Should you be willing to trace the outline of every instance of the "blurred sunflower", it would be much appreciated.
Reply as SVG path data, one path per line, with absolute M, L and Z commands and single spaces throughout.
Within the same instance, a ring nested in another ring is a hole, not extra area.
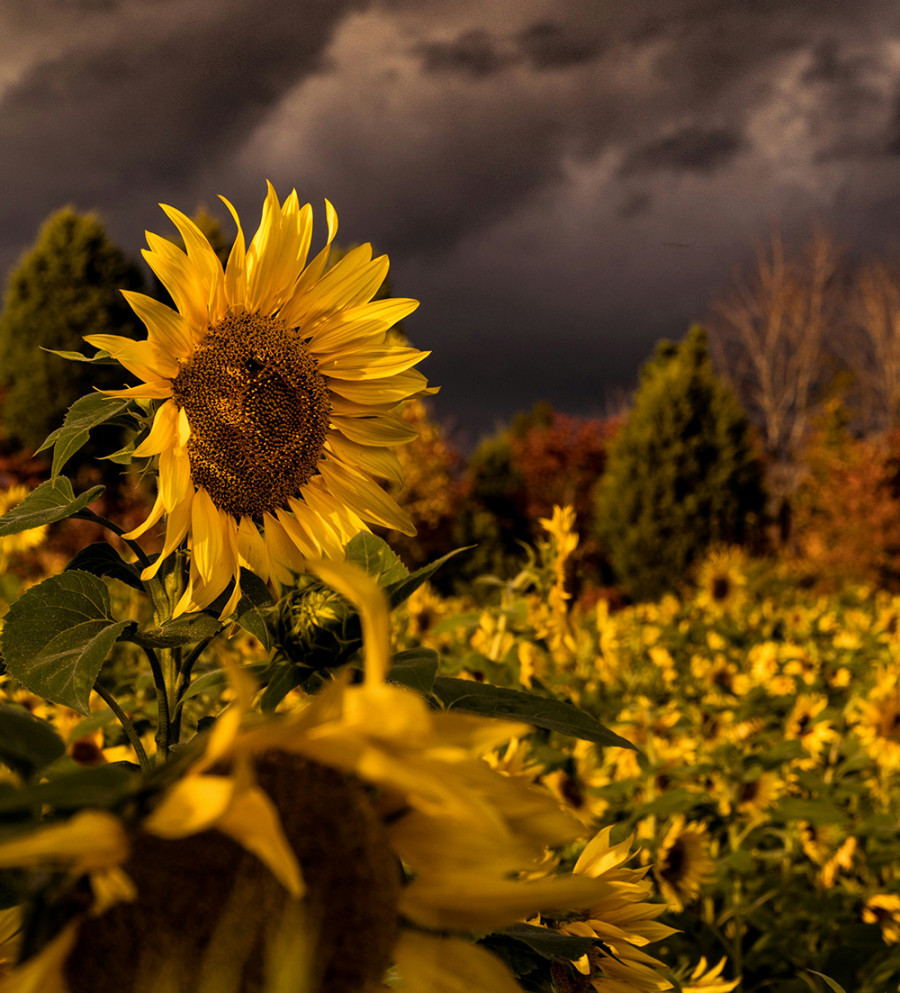
M 828 698 L 822 694 L 800 694 L 786 719 L 785 726 L 785 739 L 798 740 L 810 758 L 795 760 L 794 764 L 800 768 L 812 768 L 819 759 L 825 748 L 839 737 L 830 720 L 821 716 L 828 704 Z
M 388 618 L 382 595 L 367 576 L 344 577 L 336 564 L 317 562 L 312 566 L 357 604 L 364 618 L 366 679 L 357 686 L 344 677 L 288 715 L 249 722 L 244 717 L 254 689 L 245 672 L 232 672 L 239 699 L 218 720 L 178 779 L 162 791 L 152 809 L 131 826 L 108 812 L 90 811 L 0 843 L 0 866 L 70 871 L 68 921 L 52 940 L 0 982 L 1 993 L 38 989 L 43 993 L 150 993 L 296 993 L 354 993 L 375 987 L 393 962 L 408 993 L 459 990 L 447 976 L 486 993 L 518 993 L 518 986 L 502 962 L 461 935 L 509 926 L 546 908 L 618 905 L 621 894 L 607 880 L 584 875 L 526 878 L 550 847 L 571 841 L 583 831 L 544 791 L 492 770 L 477 756 L 528 729 L 521 725 L 455 713 L 435 713 L 418 694 L 386 683 Z
M 661 892 L 669 906 L 677 912 L 698 898 L 703 884 L 714 869 L 715 863 L 709 854 L 707 830 L 705 823 L 687 822 L 683 813 L 673 816 L 656 858 L 654 873 Z
M 724 547 L 711 550 L 698 569 L 696 603 L 703 609 L 718 615 L 733 612 L 746 601 L 746 558 L 740 547 Z
M 681 993 L 730 993 L 741 982 L 740 977 L 733 980 L 727 980 L 721 975 L 727 960 L 724 956 L 716 966 L 708 966 L 706 958 L 702 957 L 690 974 L 681 979 L 680 984 Z
M 12 557 L 37 547 L 44 541 L 48 529 L 46 524 L 14 534 L 0 537 L 0 572 L 4 569 Z M 28 488 L 23 485 L 14 485 L 0 492 L 0 516 L 3 516 L 24 500 L 29 493 Z
M 891 668 L 881 674 L 875 687 L 866 698 L 859 696 L 852 699 L 847 709 L 848 722 L 853 728 L 868 754 L 886 771 L 893 772 L 900 770 L 900 690 L 896 683 L 897 675 Z
M 900 943 L 900 898 L 895 894 L 875 894 L 867 900 L 862 912 L 862 920 L 867 923 L 876 923 L 880 925 L 885 943 L 889 945 Z
M 413 535 L 411 520 L 374 480 L 403 481 L 399 463 L 389 448 L 410 441 L 416 435 L 396 409 L 403 401 L 435 391 L 413 367 L 429 353 L 407 347 L 389 335 L 389 329 L 419 305 L 412 299 L 372 299 L 388 273 L 387 257 L 372 258 L 371 244 L 355 248 L 327 269 L 338 219 L 328 200 L 326 246 L 306 265 L 312 233 L 312 207 L 301 207 L 295 190 L 281 205 L 270 183 L 259 227 L 248 248 L 235 208 L 223 198 L 239 228 L 225 269 L 201 230 L 182 212 L 162 206 L 184 240 L 186 251 L 150 232 L 144 257 L 175 302 L 174 310 L 141 293 L 123 293 L 149 335 L 143 342 L 107 334 L 86 335 L 87 342 L 108 352 L 143 382 L 109 395 L 159 401 L 150 432 L 134 451 L 136 457 L 158 456 L 158 497 L 147 519 L 127 537 L 138 537 L 167 515 L 164 550 L 142 578 L 149 578 L 186 538 L 192 550 L 189 582 L 174 614 L 209 606 L 234 581 L 234 590 L 221 616 L 228 616 L 240 597 L 240 571 L 246 566 L 267 581 L 286 582 L 307 557 L 338 556 L 349 538 L 373 523 Z

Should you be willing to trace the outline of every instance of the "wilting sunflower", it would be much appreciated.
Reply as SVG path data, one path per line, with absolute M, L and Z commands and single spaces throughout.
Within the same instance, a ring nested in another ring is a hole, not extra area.
M 150 232 L 144 257 L 175 302 L 174 310 L 140 293 L 124 294 L 149 333 L 145 341 L 103 334 L 86 336 L 88 343 L 105 350 L 143 382 L 110 395 L 159 401 L 149 434 L 134 451 L 136 457 L 158 456 L 158 496 L 148 518 L 127 537 L 136 538 L 167 516 L 163 554 L 143 575 L 148 579 L 186 538 L 192 550 L 189 582 L 174 613 L 206 607 L 234 581 L 234 589 L 222 616 L 230 614 L 240 594 L 240 568 L 248 567 L 267 581 L 286 582 L 307 557 L 336 556 L 352 536 L 372 523 L 413 535 L 411 520 L 375 480 L 403 481 L 399 464 L 389 447 L 408 442 L 416 435 L 396 410 L 403 401 L 429 393 L 424 376 L 412 368 L 429 353 L 405 346 L 389 330 L 418 306 L 414 299 L 372 299 L 386 278 L 388 259 L 373 258 L 370 244 L 356 248 L 327 268 L 338 216 L 326 200 L 328 237 L 325 247 L 306 265 L 312 234 L 312 209 L 292 193 L 281 206 L 270 183 L 259 227 L 248 248 L 236 210 L 223 198 L 239 229 L 225 269 L 204 235 L 181 211 L 162 206 L 184 240 L 186 251 Z
M 239 701 L 223 713 L 181 776 L 161 793 L 152 809 L 132 824 L 104 811 L 82 811 L 70 820 L 0 842 L 0 867 L 69 870 L 69 902 L 64 893 L 59 910 L 71 918 L 53 938 L 0 982 L 1 993 L 146 993 L 357 993 L 374 988 L 392 962 L 407 993 L 446 993 L 466 987 L 488 993 L 518 993 L 518 986 L 503 963 L 464 935 L 505 927 L 544 909 L 606 905 L 620 892 L 598 873 L 533 879 L 527 876 L 544 858 L 546 848 L 571 841 L 583 831 L 544 791 L 492 770 L 477 756 L 527 729 L 522 725 L 454 713 L 435 713 L 418 694 L 386 683 L 388 618 L 382 595 L 367 576 L 348 579 L 338 563 L 316 562 L 310 565 L 360 608 L 365 636 L 365 682 L 354 686 L 344 677 L 289 714 L 250 721 L 244 715 L 253 695 L 246 672 L 233 672 Z M 655 926 L 644 920 L 636 930 L 650 938 Z M 614 906 L 632 899 L 627 886 Z M 615 922 L 629 920 L 625 906 Z

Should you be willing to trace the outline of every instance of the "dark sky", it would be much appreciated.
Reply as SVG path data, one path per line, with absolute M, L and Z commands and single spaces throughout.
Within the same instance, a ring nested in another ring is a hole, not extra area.
M 777 223 L 788 238 L 803 240 L 817 220 L 853 251 L 881 254 L 896 245 L 900 229 L 900 3 L 891 0 L 244 0 L 0 0 L 0 271 L 7 272 L 49 212 L 67 203 L 101 212 L 117 245 L 137 257 L 145 230 L 167 230 L 159 200 L 190 212 L 222 193 L 234 201 L 248 230 L 255 230 L 268 177 L 283 197 L 293 188 L 314 205 L 321 235 L 326 195 L 341 216 L 340 242 L 369 240 L 391 257 L 394 292 L 423 301 L 406 328 L 418 346 L 435 352 L 420 368 L 443 389 L 437 409 L 471 439 L 541 397 L 570 413 L 601 414 L 615 405 L 660 336 L 680 338 Z

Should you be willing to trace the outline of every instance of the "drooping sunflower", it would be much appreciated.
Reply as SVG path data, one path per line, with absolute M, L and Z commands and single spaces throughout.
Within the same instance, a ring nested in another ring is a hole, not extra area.
M 412 521 L 375 480 L 403 481 L 399 464 L 389 447 L 408 442 L 416 435 L 396 410 L 404 401 L 434 391 L 414 366 L 429 353 L 405 346 L 390 329 L 419 305 L 414 299 L 373 299 L 389 270 L 386 256 L 372 258 L 371 244 L 358 246 L 328 268 L 338 218 L 328 200 L 326 246 L 307 265 L 312 233 L 311 205 L 300 206 L 296 190 L 281 205 L 270 183 L 259 228 L 248 246 L 235 208 L 223 198 L 237 225 L 237 235 L 225 268 L 199 228 L 178 209 L 162 206 L 184 240 L 185 250 L 150 232 L 144 257 L 174 301 L 175 310 L 139 292 L 123 293 L 149 333 L 143 342 L 104 333 L 85 337 L 89 343 L 108 352 L 143 382 L 109 394 L 158 402 L 149 434 L 134 451 L 136 457 L 158 457 L 158 497 L 147 519 L 127 536 L 135 539 L 167 515 L 163 552 L 143 576 L 148 579 L 186 538 L 192 551 L 189 582 L 174 614 L 206 607 L 235 582 L 223 616 L 229 615 L 240 595 L 240 571 L 246 566 L 267 581 L 287 582 L 308 557 L 337 556 L 352 536 L 374 524 L 413 534 Z
M 420 695 L 387 683 L 388 617 L 382 594 L 366 576 L 346 577 L 347 565 L 320 561 L 309 564 L 360 608 L 365 638 L 365 682 L 355 686 L 345 676 L 289 714 L 253 720 L 245 716 L 254 692 L 248 673 L 234 667 L 238 701 L 223 713 L 182 772 L 134 822 L 105 811 L 83 810 L 73 818 L 0 842 L 0 866 L 68 872 L 68 892 L 62 881 L 60 910 L 71 919 L 0 982 L 0 993 L 252 993 L 358 993 L 376 988 L 388 964 L 395 965 L 404 993 L 447 993 L 467 987 L 489 993 L 521 993 L 502 961 L 466 937 L 510 925 L 548 908 L 609 906 L 613 924 L 650 940 L 668 932 L 652 922 L 659 908 L 639 905 L 638 922 L 631 919 L 634 887 L 616 885 L 600 872 L 532 878 L 548 847 L 574 840 L 583 828 L 560 811 L 550 794 L 491 769 L 479 755 L 528 729 L 510 722 L 431 710 Z

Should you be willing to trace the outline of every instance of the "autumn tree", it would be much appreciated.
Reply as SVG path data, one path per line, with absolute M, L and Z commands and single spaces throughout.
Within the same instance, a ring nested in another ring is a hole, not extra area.
M 122 386 L 121 370 L 68 361 L 46 350 L 85 351 L 83 335 L 94 333 L 136 336 L 139 324 L 122 295 L 121 289 L 142 290 L 144 282 L 138 270 L 108 238 L 103 224 L 95 213 L 81 214 L 68 206 L 49 217 L 42 227 L 35 245 L 23 256 L 10 276 L 0 323 L 0 385 L 4 389 L 0 415 L 8 440 L 30 449 L 38 448 L 49 432 L 58 427 L 70 403 L 95 387 Z
M 828 367 L 829 337 L 839 320 L 843 295 L 839 251 L 826 234 L 817 231 L 799 256 L 790 257 L 779 234 L 774 233 L 768 245 L 759 247 L 754 270 L 740 274 L 729 293 L 715 305 L 711 328 L 721 367 L 736 390 L 745 410 L 758 428 L 768 461 L 768 482 L 780 523 L 782 540 L 787 542 L 790 530 L 790 500 L 804 473 L 799 455 L 812 421 L 824 397 L 824 388 L 833 370 Z

